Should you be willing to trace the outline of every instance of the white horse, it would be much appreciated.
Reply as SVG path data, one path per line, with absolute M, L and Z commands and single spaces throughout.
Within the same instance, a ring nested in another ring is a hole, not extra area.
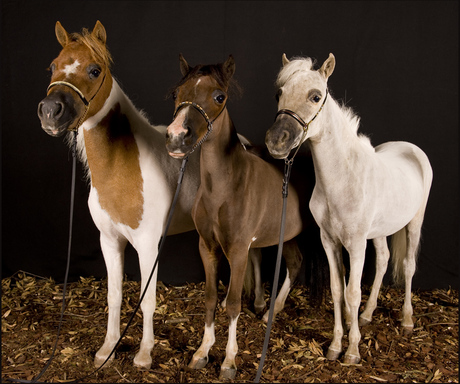
M 422 150 L 409 142 L 387 142 L 374 148 L 367 137 L 357 134 L 360 119 L 350 110 L 340 105 L 328 94 L 327 81 L 335 66 L 335 58 L 331 53 L 319 70 L 313 70 L 311 58 L 297 58 L 290 61 L 283 55 L 283 66 L 277 78 L 279 112 L 276 121 L 266 134 L 266 145 L 274 158 L 286 158 L 292 149 L 308 139 L 314 162 L 316 184 L 310 200 L 310 209 L 321 230 L 321 239 L 328 258 L 335 319 L 333 340 L 327 354 L 327 359 L 336 360 L 342 351 L 343 319 L 350 325 L 349 344 L 343 361 L 353 364 L 360 361 L 358 346 L 361 336 L 358 326 L 370 322 L 377 302 L 378 293 L 390 256 L 386 238 L 392 234 L 392 247 L 393 274 L 396 282 L 405 281 L 405 297 L 402 312 L 402 327 L 409 334 L 413 328 L 411 297 L 411 283 L 415 271 L 422 224 L 433 176 L 429 160 Z M 372 239 L 376 250 L 376 274 L 369 300 L 358 322 L 358 315 L 361 298 L 361 281 L 367 239 Z M 350 269 L 348 285 L 345 280 L 345 270 L 342 259 L 342 245 L 348 251 L 350 259 Z

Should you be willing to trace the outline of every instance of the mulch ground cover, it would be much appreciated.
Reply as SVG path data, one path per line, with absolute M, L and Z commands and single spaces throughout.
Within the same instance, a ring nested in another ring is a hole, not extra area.
M 343 383 L 348 382 L 402 382 L 437 383 L 458 382 L 458 291 L 453 289 L 424 291 L 417 290 L 412 293 L 415 325 L 411 337 L 404 336 L 400 329 L 398 319 L 403 300 L 403 290 L 387 286 L 382 288 L 372 323 L 361 328 L 362 339 L 360 344 L 361 362 L 356 365 L 346 365 L 338 361 L 329 361 L 324 357 L 332 339 L 333 323 L 333 306 L 329 292 L 320 307 L 314 308 L 309 304 L 309 294 L 305 287 L 296 284 L 287 299 L 285 308 L 277 317 L 273 324 L 268 353 L 265 362 L 261 382 Z M 228 330 L 226 311 L 219 306 L 216 315 L 216 342 L 210 352 L 210 361 L 204 369 L 190 370 L 187 365 L 201 341 L 204 324 L 204 283 L 168 287 L 159 281 L 157 291 L 157 307 L 154 317 L 155 346 L 152 353 L 153 362 L 150 370 L 142 370 L 133 366 L 133 359 L 139 345 L 142 332 L 142 316 L 138 313 L 116 352 L 116 357 L 112 364 L 93 374 L 93 358 L 105 337 L 107 318 L 107 281 L 81 277 L 80 281 L 71 283 L 67 287 L 65 312 L 55 357 L 40 381 L 61 382 L 72 380 L 97 383 L 158 383 L 219 382 L 220 365 L 224 359 Z M 42 370 L 51 355 L 54 346 L 61 309 L 63 285 L 22 271 L 2 281 L 2 383 L 12 379 L 31 380 Z M 266 325 L 253 314 L 251 302 L 244 299 L 237 332 L 239 349 L 237 360 L 238 369 L 235 382 L 254 382 L 265 335 Z M 124 328 L 138 300 L 140 283 L 133 281 L 124 281 L 121 323 Z M 221 283 L 219 289 L 220 301 L 225 297 L 225 288 Z M 367 300 L 369 288 L 363 287 L 363 304 Z M 268 303 L 270 293 L 267 287 L 266 298 Z

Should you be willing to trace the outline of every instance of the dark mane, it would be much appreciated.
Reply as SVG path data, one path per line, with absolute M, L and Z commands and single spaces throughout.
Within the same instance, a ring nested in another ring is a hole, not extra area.
M 199 64 L 192 68 L 187 75 L 182 78 L 168 93 L 166 98 L 173 97 L 179 87 L 186 83 L 190 79 L 195 77 L 204 76 L 212 76 L 218 83 L 222 88 L 228 88 L 229 96 L 232 95 L 239 97 L 242 93 L 242 89 L 237 82 L 237 81 L 232 78 L 231 79 L 227 79 L 223 71 L 223 66 L 222 62 L 217 64 L 213 64 L 205 65 Z

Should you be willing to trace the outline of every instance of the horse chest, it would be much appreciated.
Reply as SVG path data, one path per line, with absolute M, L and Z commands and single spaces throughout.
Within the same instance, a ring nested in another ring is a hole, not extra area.
M 138 227 L 142 218 L 144 201 L 143 192 L 143 179 L 139 159 L 139 150 L 134 137 L 131 132 L 128 119 L 123 115 L 116 114 L 116 111 L 111 111 L 105 119 L 97 126 L 85 132 L 85 145 L 89 167 L 91 172 L 91 185 L 97 191 L 98 201 L 101 209 L 105 210 L 114 222 L 124 224 L 134 229 Z

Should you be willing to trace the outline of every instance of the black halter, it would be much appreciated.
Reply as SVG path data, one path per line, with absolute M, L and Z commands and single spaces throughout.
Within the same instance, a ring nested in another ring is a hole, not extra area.
M 205 120 L 207 124 L 207 131 L 203 138 L 196 143 L 191 150 L 188 155 L 189 155 L 195 151 L 197 147 L 198 147 L 207 139 L 213 128 L 212 124 L 221 114 L 226 107 L 226 102 L 223 107 L 217 115 L 212 121 L 208 115 L 202 107 L 198 104 L 194 102 L 188 101 L 182 101 L 177 107 L 173 115 L 173 122 L 176 117 L 180 109 L 186 106 L 190 106 L 196 109 L 202 115 Z
M 317 112 L 309 122 L 307 123 L 297 114 L 291 110 L 287 109 L 282 109 L 278 111 L 275 117 L 275 121 L 279 114 L 286 114 L 292 117 L 298 122 L 300 123 L 302 127 L 305 132 L 308 131 L 309 126 L 311 122 L 315 120 L 315 119 L 323 108 L 328 96 L 328 92 L 326 89 L 326 95 L 321 106 Z

